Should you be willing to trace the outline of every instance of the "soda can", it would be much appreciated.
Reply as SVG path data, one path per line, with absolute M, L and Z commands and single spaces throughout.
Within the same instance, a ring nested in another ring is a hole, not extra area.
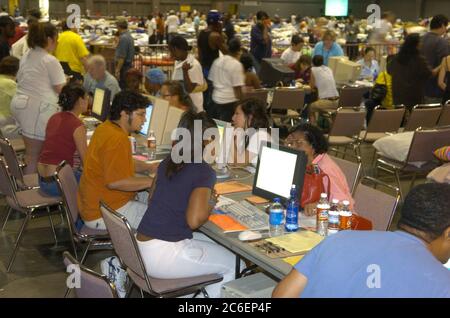
M 136 138 L 131 136 L 128 137 L 130 141 L 132 154 L 136 154 L 136 150 L 137 146 Z

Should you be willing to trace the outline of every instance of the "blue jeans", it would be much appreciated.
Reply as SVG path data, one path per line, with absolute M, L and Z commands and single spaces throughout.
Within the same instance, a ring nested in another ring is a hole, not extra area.
M 48 196 L 52 196 L 56 197 L 61 195 L 56 181 L 49 182 L 43 181 L 40 177 L 39 179 L 39 184 L 41 192 L 46 195 Z M 75 169 L 74 174 L 78 184 L 79 183 L 81 176 L 81 171 Z

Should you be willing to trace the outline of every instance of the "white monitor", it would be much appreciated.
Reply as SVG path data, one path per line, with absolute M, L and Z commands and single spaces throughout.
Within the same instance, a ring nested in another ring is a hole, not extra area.
M 178 126 L 180 120 L 184 112 L 183 110 L 172 106 L 170 106 L 168 110 L 164 129 L 162 138 L 161 145 L 167 146 L 171 146 L 172 144 L 172 133 Z
M 152 115 L 153 105 L 151 104 L 150 103 L 146 109 L 146 120 L 143 125 L 142 128 L 139 133 L 145 136 L 148 136 L 150 128 L 151 117 Z
M 110 97 L 111 95 L 110 90 L 106 89 L 96 88 L 94 94 L 92 109 L 92 113 L 91 111 L 92 116 L 101 121 L 105 121 L 107 118 L 109 114 L 110 106 Z
M 152 115 L 150 121 L 150 130 L 153 130 L 155 134 L 157 142 L 157 145 L 161 145 L 163 137 L 166 120 L 169 107 L 169 102 L 163 99 L 159 98 L 154 98 L 153 106 L 152 111 Z
M 217 168 L 222 170 L 226 166 L 228 161 L 228 157 L 231 151 L 230 147 L 231 147 L 232 143 L 233 133 L 233 128 L 231 123 L 215 119 L 216 125 L 217 125 L 220 137 L 219 142 L 219 147 L 216 158 Z
M 446 267 L 446 268 L 450 270 L 450 258 L 446 264 L 443 265 Z
M 328 58 L 328 64 L 327 66 L 332 70 L 333 74 L 334 75 L 335 75 L 336 67 L 339 61 L 349 60 L 348 56 L 332 56 Z
M 338 62 L 336 66 L 336 70 L 334 75 L 336 83 L 341 84 L 353 83 L 357 80 L 359 79 L 361 73 L 362 67 L 361 65 L 355 62 L 342 60 Z
M 252 193 L 258 196 L 271 200 L 277 197 L 284 199 L 289 199 L 291 186 L 295 184 L 299 192 L 297 193 L 302 193 L 304 176 L 307 160 L 306 154 L 302 151 L 297 150 L 282 146 L 273 147 L 269 142 L 267 145 L 263 144 L 261 146 L 257 164 Z

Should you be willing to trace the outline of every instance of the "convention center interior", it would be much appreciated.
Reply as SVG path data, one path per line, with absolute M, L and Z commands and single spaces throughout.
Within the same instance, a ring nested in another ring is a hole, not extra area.
M 39 0 L 0 0 L 0 298 L 450 298 L 450 58 L 450 1 L 444 0 Z

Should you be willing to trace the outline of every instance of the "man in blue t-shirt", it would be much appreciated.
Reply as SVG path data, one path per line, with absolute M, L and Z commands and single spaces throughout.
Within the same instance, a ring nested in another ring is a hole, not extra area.
M 327 238 L 307 254 L 278 285 L 273 292 L 273 297 L 337 297 L 341 298 L 358 297 L 441 297 L 450 298 L 450 271 L 443 266 L 450 258 L 450 210 L 446 204 L 450 195 L 450 184 L 422 184 L 411 190 L 406 198 L 398 225 L 399 231 L 393 232 L 369 231 L 343 231 Z

